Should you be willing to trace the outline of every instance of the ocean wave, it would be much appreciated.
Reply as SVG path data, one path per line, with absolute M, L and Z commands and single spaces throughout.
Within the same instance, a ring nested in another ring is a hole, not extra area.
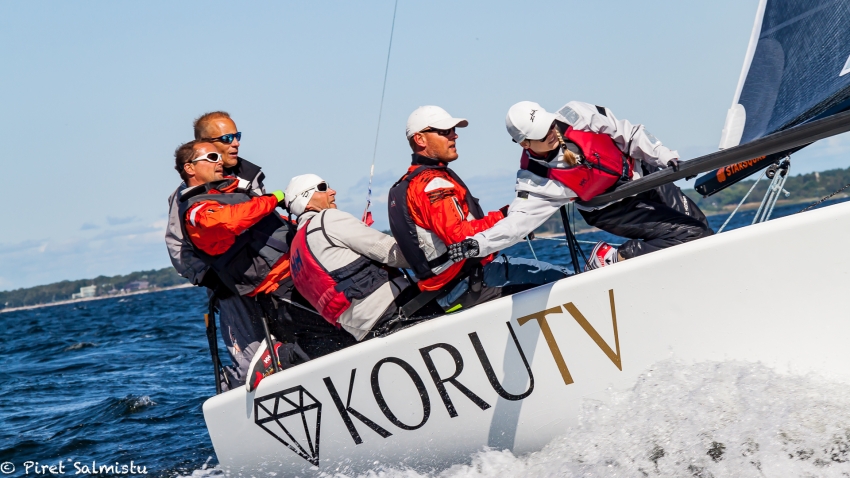
M 96 344 L 91 342 L 79 342 L 65 348 L 64 351 L 73 351 L 91 347 L 96 347 Z
M 136 396 L 127 396 L 117 401 L 123 407 L 126 412 L 133 413 L 140 411 L 145 408 L 157 405 L 148 395 L 138 397 Z

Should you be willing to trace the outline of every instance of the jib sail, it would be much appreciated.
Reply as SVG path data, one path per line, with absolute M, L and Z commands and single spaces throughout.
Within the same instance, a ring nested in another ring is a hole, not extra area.
M 728 112 L 720 143 L 720 149 L 730 148 L 813 120 L 830 116 L 850 108 L 850 3 L 846 0 L 761 0 L 746 57 L 732 105 Z M 706 174 L 697 181 L 695 189 L 704 195 L 710 195 L 764 168 L 792 150 L 751 160 Z

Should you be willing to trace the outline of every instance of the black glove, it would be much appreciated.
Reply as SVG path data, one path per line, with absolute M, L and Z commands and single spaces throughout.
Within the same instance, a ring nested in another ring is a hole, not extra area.
M 503 215 L 505 217 L 509 216 L 508 215 L 508 213 L 509 205 L 506 205 L 499 209 L 499 210 Z
M 477 241 L 473 239 L 466 239 L 459 243 L 453 244 L 448 247 L 448 251 L 450 258 L 453 262 L 459 262 L 465 259 L 476 257 L 479 252 L 479 245 Z
M 679 169 L 679 164 L 678 159 L 675 159 L 675 158 L 667 162 L 667 167 L 671 168 L 678 173 Z

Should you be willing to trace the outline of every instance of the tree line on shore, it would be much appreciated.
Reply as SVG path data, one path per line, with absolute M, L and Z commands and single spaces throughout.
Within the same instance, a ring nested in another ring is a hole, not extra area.
M 68 280 L 45 285 L 0 292 L 0 309 L 45 304 L 53 302 L 71 299 L 74 294 L 79 294 L 81 287 L 97 286 L 94 296 L 105 296 L 119 294 L 129 288 L 133 283 L 146 282 L 147 288 L 164 288 L 187 283 L 187 280 L 179 276 L 173 266 L 157 270 L 139 271 L 124 275 L 108 276 L 99 276 L 93 279 Z

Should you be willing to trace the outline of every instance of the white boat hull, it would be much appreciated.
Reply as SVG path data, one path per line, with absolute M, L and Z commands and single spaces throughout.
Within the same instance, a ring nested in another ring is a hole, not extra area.
M 275 471 L 285 475 L 365 471 L 381 465 L 429 470 L 468 460 L 469 455 L 487 446 L 520 454 L 537 450 L 574 424 L 583 398 L 603 398 L 608 388 L 626 389 L 652 364 L 673 356 L 684 361 L 725 360 L 760 361 L 783 371 L 816 373 L 850 383 L 850 315 L 845 299 L 850 269 L 850 202 L 717 235 L 617 264 L 418 325 L 386 338 L 369 341 L 266 378 L 253 394 L 241 388 L 212 398 L 203 405 L 205 418 L 221 467 L 229 473 Z M 530 393 L 529 374 L 523 355 L 534 379 Z

